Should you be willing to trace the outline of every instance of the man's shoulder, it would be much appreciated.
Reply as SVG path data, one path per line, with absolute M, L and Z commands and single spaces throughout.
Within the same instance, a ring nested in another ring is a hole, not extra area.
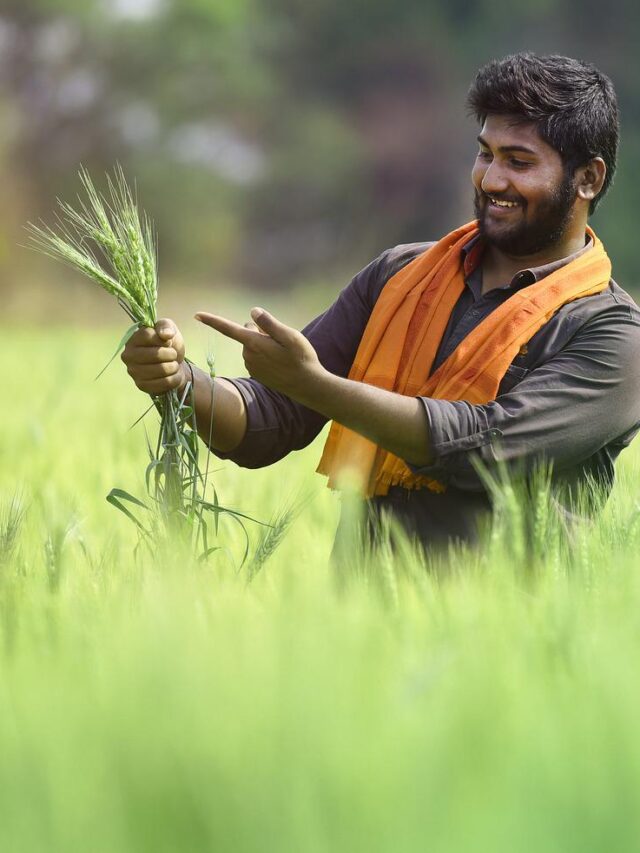
M 607 289 L 604 293 L 608 296 L 611 301 L 618 305 L 623 305 L 627 307 L 632 317 L 640 323 L 640 307 L 632 296 L 615 281 L 612 278 Z
M 633 325 L 640 327 L 640 308 L 634 298 L 612 278 L 607 287 L 600 292 L 584 299 L 580 299 L 566 306 L 567 310 L 573 321 L 582 324 L 598 317 L 609 317 L 613 322 L 617 318 L 624 318 Z
M 378 257 L 380 280 L 386 281 L 398 272 L 405 266 L 433 246 L 436 241 L 427 241 L 425 242 L 420 242 L 400 244 L 387 249 Z
M 400 244 L 385 250 L 372 261 L 353 278 L 347 288 L 343 291 L 343 295 L 357 294 L 364 304 L 371 310 L 388 280 L 410 262 L 434 245 L 434 241 L 427 242 Z
M 564 305 L 545 326 L 546 331 L 541 331 L 541 335 L 562 348 L 567 345 L 592 346 L 600 347 L 602 341 L 606 339 L 608 348 L 623 354 L 633 353 L 635 358 L 640 349 L 640 308 L 632 296 L 612 279 L 604 290 L 596 294 L 575 300 Z

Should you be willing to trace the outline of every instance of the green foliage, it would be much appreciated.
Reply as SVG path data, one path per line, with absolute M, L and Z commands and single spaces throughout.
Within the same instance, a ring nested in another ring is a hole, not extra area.
M 576 27 L 587 12 L 576 0 L 560 3 L 543 0 L 515 7 L 507 2 L 357 0 L 353 2 L 189 0 L 166 0 L 142 16 L 122 14 L 126 4 L 25 1 L 3 9 L 2 18 L 17 35 L 9 43 L 6 66 L 16 70 L 0 80 L 0 110 L 6 118 L 0 152 L 0 172 L 23 194 L 30 209 L 48 210 L 54 195 L 66 196 L 80 160 L 97 174 L 118 159 L 143 182 L 162 238 L 164 275 L 186 282 L 228 281 L 280 287 L 321 275 L 325 281 L 354 271 L 389 245 L 436 238 L 472 215 L 470 172 L 476 130 L 465 117 L 465 92 L 479 64 L 514 51 L 563 52 L 594 62 L 614 78 L 624 119 L 619 180 L 594 221 L 611 251 L 616 275 L 623 285 L 634 286 L 633 240 L 628 239 L 633 216 L 634 180 L 640 107 L 632 69 L 636 40 L 634 8 L 629 0 L 619 0 L 612 14 L 600 17 L 597 28 Z M 0 258 L 3 227 L 13 243 L 14 204 L 0 206 Z M 6 261 L 10 274 L 19 260 Z
M 8 565 L 10 560 L 15 556 L 19 534 L 24 520 L 24 507 L 19 497 L 15 494 L 11 499 L 7 500 L 0 509 L 0 572 Z
M 244 536 L 229 516 L 219 516 L 227 547 L 202 564 L 173 541 L 155 559 L 141 549 L 134 555 L 135 531 L 122 525 L 100 497 L 113 480 L 141 484 L 139 428 L 128 433 L 131 407 L 139 397 L 123 372 L 109 371 L 97 385 L 90 380 L 111 336 L 103 332 L 74 333 L 74 359 L 68 364 L 69 332 L 20 333 L 8 328 L 4 339 L 21 363 L 47 364 L 38 379 L 38 395 L 13 371 L 4 380 L 13 415 L 0 420 L 0 528 L 13 544 L 0 576 L 0 849 L 70 853 L 120 853 L 228 850 L 433 851 L 437 853 L 633 850 L 640 828 L 635 792 L 640 781 L 638 580 L 640 455 L 637 445 L 624 453 L 612 499 L 599 519 L 562 539 L 542 476 L 522 508 L 507 491 L 497 525 L 478 551 L 459 547 L 426 558 L 405 541 L 383 537 L 378 553 L 356 554 L 339 577 L 327 563 L 340 504 L 314 473 L 320 442 L 266 470 L 244 471 L 222 462 L 215 481 L 231 502 L 262 518 L 286 506 L 296 488 L 314 495 L 257 574 L 238 568 Z M 229 354 L 220 348 L 218 369 L 227 373 Z M 16 482 L 22 483 L 22 500 L 13 503 Z M 533 530 L 531 551 L 520 534 Z M 253 550 L 260 532 L 251 530 Z

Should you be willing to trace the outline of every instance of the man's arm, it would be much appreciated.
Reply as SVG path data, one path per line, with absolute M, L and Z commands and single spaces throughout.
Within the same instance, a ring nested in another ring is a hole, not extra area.
M 617 305 L 586 322 L 557 354 L 532 370 L 514 386 L 486 404 L 474 405 L 467 402 L 421 398 L 429 421 L 434 463 L 416 472 L 447 481 L 458 488 L 475 491 L 485 488 L 473 462 L 476 457 L 489 469 L 499 463 L 517 471 L 527 471 L 542 461 L 553 464 L 556 474 L 569 473 L 584 465 L 591 466 L 599 452 L 607 448 L 615 455 L 628 444 L 640 425 L 640 324 L 637 311 L 631 312 L 626 305 Z
M 427 417 L 420 399 L 391 392 L 363 383 L 335 376 L 323 370 L 306 388 L 301 388 L 296 397 L 300 402 L 372 441 L 376 444 L 414 465 L 422 467 L 431 463 L 432 457 Z
M 324 412 L 324 405 L 317 400 L 315 409 L 254 379 L 215 379 L 213 394 L 214 415 L 211 447 L 221 458 L 229 458 L 243 467 L 253 468 L 271 464 L 290 452 L 308 445 L 317 435 L 328 418 L 348 417 L 348 413 L 334 412 L 333 405 L 337 400 L 335 389 L 325 397 L 330 407 Z M 388 249 L 357 274 L 329 308 L 305 327 L 302 334 L 311 341 L 319 359 L 333 379 L 347 376 L 375 302 L 388 278 L 432 244 L 411 244 Z M 126 346 L 122 358 L 138 388 L 152 394 L 160 394 L 175 388 L 181 391 L 191 377 L 189 368 L 184 362 L 184 341 L 174 323 L 167 319 L 158 321 L 155 330 L 142 330 L 134 335 Z M 208 375 L 194 366 L 195 405 L 199 435 L 208 443 L 211 418 L 211 383 Z M 371 418 L 376 427 L 374 440 L 386 440 L 379 415 L 371 411 Z M 359 386 L 348 394 L 346 385 L 342 390 L 347 407 L 354 394 L 366 393 Z M 366 432 L 367 424 L 353 421 L 352 427 Z M 418 418 L 426 421 L 425 413 L 419 413 Z
M 640 324 L 624 305 L 588 321 L 561 352 L 535 370 L 508 393 L 480 406 L 461 401 L 412 398 L 330 374 L 320 363 L 311 344 L 298 332 L 286 326 L 261 309 L 252 310 L 253 323 L 244 327 L 216 315 L 200 314 L 197 318 L 244 345 L 243 354 L 249 375 L 366 437 L 408 462 L 419 474 L 446 479 L 461 488 L 482 488 L 471 458 L 476 454 L 489 466 L 498 461 L 530 467 L 544 460 L 554 463 L 556 470 L 568 469 L 585 461 L 600 449 L 636 428 L 640 418 Z
M 281 323 L 261 308 L 252 310 L 253 322 L 243 326 L 216 315 L 199 313 L 196 318 L 229 337 L 243 344 L 243 357 L 250 375 L 266 386 L 282 393 L 329 419 L 337 421 L 398 456 L 416 465 L 428 465 L 432 458 L 428 433 L 428 423 L 421 400 L 395 393 L 330 373 L 320 362 L 312 345 L 301 333 Z

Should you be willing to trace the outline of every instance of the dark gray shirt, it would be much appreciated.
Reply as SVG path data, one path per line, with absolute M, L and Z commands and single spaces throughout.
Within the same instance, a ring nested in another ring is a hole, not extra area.
M 581 483 L 596 481 L 607 494 L 613 484 L 615 459 L 640 428 L 640 310 L 630 296 L 612 280 L 602 293 L 565 304 L 519 352 L 503 378 L 496 399 L 484 405 L 425 398 L 425 443 L 429 434 L 434 456 L 432 465 L 412 469 L 447 483 L 445 494 L 392 487 L 388 496 L 372 499 L 373 510 L 391 509 L 425 544 L 455 538 L 470 540 L 475 536 L 478 517 L 486 514 L 491 502 L 472 459 L 476 458 L 490 470 L 499 462 L 524 474 L 541 461 L 552 463 L 554 482 L 565 494 Z M 373 307 L 388 279 L 433 244 L 422 243 L 399 246 L 386 251 L 356 275 L 325 312 L 315 319 L 302 331 L 313 345 L 324 368 L 346 378 Z M 250 379 L 233 379 L 246 404 L 248 425 L 244 441 L 231 453 L 218 455 L 250 468 L 266 466 L 312 441 L 326 422 L 325 417 Z M 465 248 L 465 288 L 452 313 L 433 366 L 434 371 L 469 333 L 516 290 L 530 285 L 572 260 L 575 255 L 542 267 L 522 270 L 506 285 L 482 294 L 481 243 L 475 238 Z

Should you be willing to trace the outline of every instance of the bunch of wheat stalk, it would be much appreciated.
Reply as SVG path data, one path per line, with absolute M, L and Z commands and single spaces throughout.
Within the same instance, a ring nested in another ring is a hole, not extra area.
M 80 177 L 86 198 L 78 197 L 77 208 L 59 199 L 56 227 L 28 224 L 32 245 L 45 254 L 82 272 L 116 298 L 133 322 L 118 345 L 114 358 L 138 328 L 155 326 L 158 282 L 156 241 L 151 221 L 145 213 L 139 211 L 136 197 L 129 187 L 121 168 L 117 166 L 112 177 L 107 175 L 107 192 L 103 196 L 97 191 L 87 171 L 81 168 Z M 154 397 L 149 411 L 155 407 L 160 414 L 160 427 L 155 448 L 147 441 L 150 458 L 146 471 L 146 485 L 153 507 L 121 489 L 112 489 L 106 499 L 127 515 L 137 526 L 142 536 L 151 544 L 155 541 L 154 522 L 142 523 L 139 510 L 159 510 L 152 517 L 160 517 L 172 531 L 182 533 L 205 556 L 218 549 L 209 545 L 205 513 L 213 513 L 216 535 L 220 514 L 227 514 L 240 524 L 245 534 L 245 560 L 248 552 L 248 540 L 242 519 L 254 520 L 240 512 L 221 506 L 213 488 L 213 501 L 206 501 L 208 460 L 206 472 L 201 471 L 198 458 L 198 444 L 191 382 L 179 396 L 175 391 Z

